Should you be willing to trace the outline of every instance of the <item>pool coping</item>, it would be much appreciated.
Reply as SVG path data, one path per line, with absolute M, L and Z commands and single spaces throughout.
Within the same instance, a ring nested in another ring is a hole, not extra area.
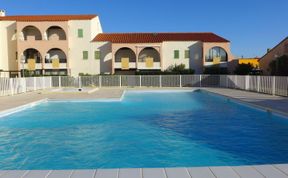
M 239 177 L 248 178 L 288 178 L 288 164 L 273 164 L 271 165 L 261 165 L 239 166 L 222 166 L 200 167 L 190 167 L 168 168 L 140 168 L 106 169 L 100 169 L 66 170 L 4 170 L 0 171 L 0 178 L 241 178 Z
M 45 99 L 36 100 L 38 101 L 31 102 L 27 104 L 25 104 L 9 109 L 4 110 L 0 112 L 0 119 L 4 117 L 8 116 L 12 114 L 16 114 L 15 113 L 23 111 L 29 108 L 31 108 L 46 102 L 48 102 L 48 98 L 43 98 Z

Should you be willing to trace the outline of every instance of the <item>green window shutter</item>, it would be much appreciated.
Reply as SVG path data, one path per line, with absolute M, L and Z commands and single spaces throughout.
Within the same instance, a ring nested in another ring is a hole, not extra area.
M 83 51 L 83 59 L 86 60 L 88 59 L 88 51 Z
M 185 57 L 186 59 L 190 58 L 190 50 L 185 50 Z
M 174 59 L 179 59 L 179 50 L 174 50 Z
M 94 56 L 95 60 L 100 60 L 101 56 L 101 54 L 99 50 L 94 52 Z
M 83 38 L 83 29 L 78 29 L 78 38 Z

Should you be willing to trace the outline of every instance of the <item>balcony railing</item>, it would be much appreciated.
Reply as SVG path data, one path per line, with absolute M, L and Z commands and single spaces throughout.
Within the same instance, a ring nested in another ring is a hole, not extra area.
M 45 63 L 44 65 L 44 69 L 54 69 L 56 68 L 54 68 L 52 63 Z M 59 66 L 60 67 L 56 69 L 68 69 L 67 68 L 67 63 L 60 63 Z
M 138 62 L 138 66 L 137 67 L 136 62 L 130 62 L 129 65 L 129 69 L 137 69 L 135 68 L 144 70 L 147 69 L 147 70 L 152 69 L 157 70 L 159 69 L 160 71 L 161 67 L 160 62 L 154 62 L 152 66 L 153 67 L 147 67 L 147 64 L 144 62 Z M 115 62 L 114 64 L 114 68 L 117 69 L 122 69 L 122 63 L 120 62 Z
M 122 63 L 120 62 L 115 62 L 114 67 L 116 69 L 121 69 L 122 67 Z M 136 69 L 136 62 L 129 62 L 129 68 L 132 69 Z

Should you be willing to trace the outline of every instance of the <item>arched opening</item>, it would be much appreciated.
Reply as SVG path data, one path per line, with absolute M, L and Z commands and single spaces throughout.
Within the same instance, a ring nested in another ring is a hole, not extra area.
M 52 48 L 54 49 L 50 49 L 47 53 L 46 57 L 45 58 L 45 63 L 53 63 L 53 60 L 57 62 L 58 63 L 67 63 L 67 59 L 66 55 L 64 51 L 58 48 Z
M 50 40 L 66 40 L 66 34 L 65 32 L 61 27 L 57 26 L 52 26 L 48 28 L 46 32 L 47 34 L 47 39 Z
M 131 68 L 136 68 L 136 55 L 134 51 L 132 49 L 124 47 L 125 48 L 120 48 L 115 54 L 115 66 L 113 66 L 117 69 L 125 70 L 129 70 Z
M 128 58 L 129 60 L 129 62 L 136 62 L 136 55 L 132 49 L 128 48 L 124 47 L 126 48 L 120 48 L 115 54 L 115 62 L 121 62 L 123 58 Z
M 205 62 L 215 62 L 213 63 L 222 62 L 226 62 L 228 61 L 228 57 L 227 53 L 223 48 L 219 47 L 215 47 L 211 48 L 208 52 L 205 57 Z
M 42 40 L 42 36 L 40 30 L 34 26 L 25 26 L 27 27 L 23 28 L 22 33 L 24 40 Z
M 143 49 L 139 54 L 139 56 L 138 61 L 141 62 L 147 62 L 148 59 L 153 59 L 153 62 L 160 62 L 160 56 L 159 52 L 155 49 L 151 47 L 147 47 Z
M 38 63 L 42 63 L 42 57 L 39 51 L 33 48 L 28 48 L 30 49 L 26 49 L 23 53 L 23 54 L 25 58 L 25 63 L 28 63 L 30 59 L 33 62 Z

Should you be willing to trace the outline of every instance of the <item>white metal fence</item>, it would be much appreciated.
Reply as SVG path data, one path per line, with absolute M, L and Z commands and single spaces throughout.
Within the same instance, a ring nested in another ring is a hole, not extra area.
M 44 77 L 18 78 L 0 78 L 0 96 L 12 95 L 26 92 L 33 91 L 55 87 L 127 87 L 208 87 L 227 88 L 243 90 L 282 96 L 288 96 L 288 77 L 262 76 L 247 76 L 225 75 L 120 75 L 105 75 L 103 76 L 90 76 L 74 77 L 66 76 Z

